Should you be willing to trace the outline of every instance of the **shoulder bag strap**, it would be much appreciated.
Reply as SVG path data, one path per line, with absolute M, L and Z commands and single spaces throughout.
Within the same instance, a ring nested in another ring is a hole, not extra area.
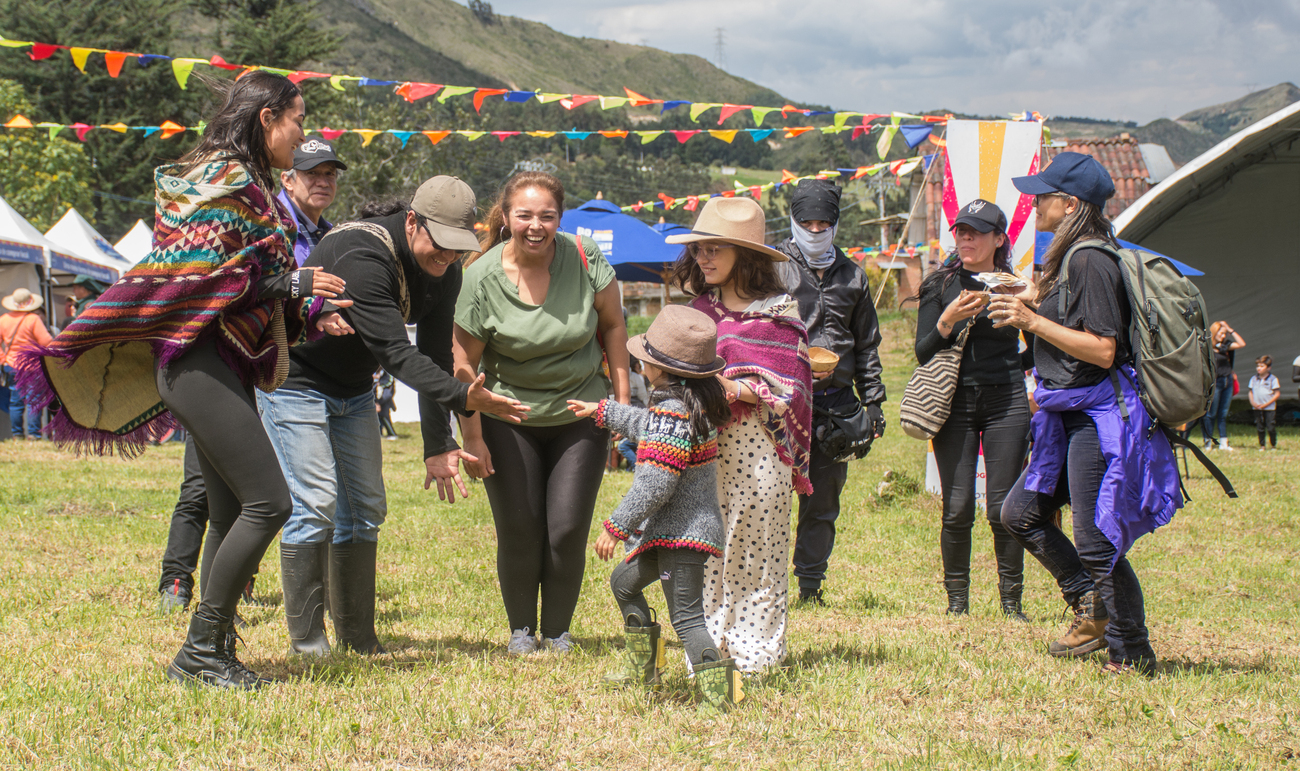
M 374 236 L 384 244 L 393 260 L 397 272 L 399 288 L 399 306 L 405 322 L 410 320 L 412 302 L 404 269 L 396 253 L 395 245 L 391 235 L 386 228 L 372 222 L 361 221 L 335 225 L 321 240 L 340 233 L 359 230 Z

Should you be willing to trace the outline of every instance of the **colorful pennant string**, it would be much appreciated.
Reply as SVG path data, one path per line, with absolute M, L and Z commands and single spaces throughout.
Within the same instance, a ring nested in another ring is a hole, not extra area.
M 361 87 L 388 87 L 409 102 L 436 96 L 441 104 L 454 97 L 471 96 L 476 111 L 481 109 L 486 99 L 499 97 L 507 102 L 520 103 L 535 99 L 541 103 L 559 102 L 562 107 L 571 110 L 588 103 L 598 103 L 603 111 L 629 105 L 638 107 L 659 106 L 661 113 L 687 106 L 690 119 L 696 123 L 708 112 L 718 109 L 718 126 L 734 115 L 749 111 L 757 127 L 771 114 L 779 111 L 783 120 L 792 115 L 807 117 L 833 115 L 833 128 L 846 130 L 850 119 L 861 119 L 862 126 L 887 118 L 894 133 L 905 128 L 899 120 L 908 119 L 930 124 L 945 123 L 950 116 L 928 116 L 899 112 L 887 114 L 803 109 L 790 105 L 779 107 L 742 104 L 702 102 L 680 99 L 652 99 L 626 88 L 623 95 L 581 95 L 495 88 L 384 80 L 366 77 L 305 71 L 293 71 L 261 65 L 236 64 L 228 62 L 218 55 L 207 59 L 146 54 L 80 46 L 68 46 L 37 42 L 8 40 L 0 36 L 0 47 L 16 49 L 27 48 L 29 57 L 37 61 L 48 59 L 60 50 L 66 50 L 79 70 L 85 74 L 91 53 L 103 55 L 107 72 L 113 78 L 119 77 L 126 58 L 135 59 L 141 67 L 157 61 L 169 61 L 179 86 L 185 90 L 194 66 L 203 65 L 225 70 L 259 70 L 282 74 L 297 83 L 310 79 L 327 79 L 333 89 L 343 91 L 348 83 Z M 1011 121 L 1042 120 L 1042 116 L 1034 111 L 1011 115 Z

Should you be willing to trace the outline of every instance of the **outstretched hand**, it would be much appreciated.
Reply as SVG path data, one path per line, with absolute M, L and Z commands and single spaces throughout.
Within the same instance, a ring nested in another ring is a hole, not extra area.
M 316 322 L 317 329 L 330 335 L 337 336 L 345 335 L 354 333 L 354 330 L 338 312 L 333 311 L 321 315 Z M 334 303 L 343 307 L 347 306 L 341 304 L 351 305 L 353 301 L 338 301 Z
M 440 500 L 450 503 L 455 503 L 455 492 L 458 487 L 462 498 L 468 498 L 468 489 L 460 475 L 459 462 L 463 457 L 467 464 L 477 463 L 479 458 L 459 449 L 428 457 L 425 461 L 427 473 L 423 488 L 427 490 L 436 478 Z
M 608 561 L 613 555 L 616 547 L 620 542 L 607 531 L 602 528 L 601 532 L 593 548 L 597 556 L 604 561 Z
M 466 410 L 484 412 L 502 417 L 514 423 L 518 423 L 527 418 L 527 413 L 532 409 L 518 400 L 500 395 L 491 391 L 484 386 L 486 375 L 482 373 L 470 384 L 466 399 Z
M 576 400 L 567 400 L 568 409 L 578 417 L 583 418 L 591 416 L 597 409 L 599 403 Z

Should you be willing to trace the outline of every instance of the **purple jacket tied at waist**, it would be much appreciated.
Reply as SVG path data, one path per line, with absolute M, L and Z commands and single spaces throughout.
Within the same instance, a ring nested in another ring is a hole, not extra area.
M 1082 411 L 1096 423 L 1100 447 L 1106 464 L 1096 503 L 1095 524 L 1117 549 L 1113 563 L 1126 553 L 1139 537 L 1168 523 L 1183 503 L 1175 458 L 1167 439 L 1161 430 L 1147 436 L 1151 420 L 1136 391 L 1136 375 L 1131 366 L 1123 365 L 1118 378 L 1129 415 L 1123 419 L 1110 379 L 1091 387 L 1054 390 L 1043 387 L 1041 379 L 1033 396 L 1040 409 L 1032 418 L 1033 450 L 1024 488 L 1043 494 L 1053 495 L 1064 467 L 1068 447 L 1061 412 Z

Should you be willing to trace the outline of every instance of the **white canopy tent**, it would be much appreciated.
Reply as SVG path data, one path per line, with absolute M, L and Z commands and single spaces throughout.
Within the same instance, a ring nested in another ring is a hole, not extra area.
M 1290 393 L 1288 365 L 1300 352 L 1300 216 L 1300 103 L 1295 103 L 1229 137 L 1174 173 L 1131 205 L 1113 222 L 1119 237 L 1196 266 L 1206 274 L 1195 281 L 1204 294 L 1211 320 L 1226 320 L 1248 344 L 1237 353 L 1235 367 L 1244 398 L 1256 357 L 1267 354 L 1274 360 L 1274 374 L 1287 385 L 1283 393 Z
M 130 264 L 81 214 L 74 209 L 69 209 L 65 214 L 45 235 L 72 259 L 52 259 L 50 268 L 55 276 L 65 273 L 73 275 L 83 274 L 107 283 L 114 283 L 121 274 L 130 268 Z
M 133 266 L 141 261 L 152 250 L 153 240 L 153 232 L 142 220 L 138 220 L 131 229 L 114 245 L 114 249 L 129 263 Z
M 49 259 L 67 256 L 60 253 L 60 248 L 53 243 L 2 198 L 0 198 L 0 290 L 6 296 L 21 286 L 43 297 L 48 305 L 54 304 L 45 279 Z

